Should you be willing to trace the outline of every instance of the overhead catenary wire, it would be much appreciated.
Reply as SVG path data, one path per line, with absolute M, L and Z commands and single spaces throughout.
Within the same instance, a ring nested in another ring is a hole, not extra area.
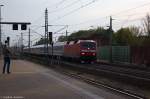
M 120 18 L 131 16 L 135 16 L 143 14 L 150 13 L 149 11 L 144 12 L 140 13 L 135 12 L 137 13 L 125 14 L 117 15 L 117 17 L 122 17 Z M 115 17 L 116 17 L 116 16 L 115 15 Z
M 147 3 L 140 5 L 136 7 L 135 7 L 122 11 L 119 12 L 111 15 L 116 15 L 117 13 L 117 17 L 119 13 L 120 14 L 124 12 L 130 11 L 136 9 L 140 7 L 146 6 L 150 4 L 150 2 L 148 3 Z M 77 10 L 82 8 L 82 5 L 81 7 L 74 10 L 66 14 L 61 17 L 60 17 L 56 19 L 60 19 L 66 16 L 71 13 L 75 12 Z M 63 2 L 67 0 L 65 0 L 60 1 Z M 97 0 L 94 0 L 91 2 L 95 1 Z M 85 6 L 84 4 L 83 7 Z M 59 4 L 58 2 L 57 4 Z M 106 17 L 108 17 L 107 15 Z M 79 1 L 80 0 L 78 0 L 78 1 Z M 76 0 L 76 2 L 77 2 L 77 1 Z M 88 5 L 88 4 L 87 3 L 87 5 Z M 67 7 L 67 6 L 66 5 L 66 7 Z
M 124 14 L 123 12 L 127 12 L 127 11 L 130 11 L 139 8 L 139 7 L 143 7 L 148 5 L 150 5 L 150 2 L 148 4 L 145 4 L 116 13 L 118 13 L 112 14 L 113 17 L 115 15 L 118 16 L 118 14 L 120 14 L 123 13 Z M 74 24 L 69 26 L 80 25 L 83 24 L 93 20 L 88 20 L 80 23 Z M 98 20 L 98 19 L 103 19 L 103 18 L 106 18 L 110 16 L 105 16 L 97 19 L 95 19 Z M 134 13 L 133 15 L 130 15 L 131 16 L 135 15 Z M 129 15 L 126 15 L 126 16 L 129 16 Z M 124 16 L 125 16 L 125 15 Z
M 53 33 L 53 34 L 57 34 L 59 32 L 67 28 L 68 28 L 68 26 L 64 26 L 64 27 L 60 29 Z
M 53 7 L 57 7 L 61 5 L 66 1 L 68 0 L 62 0 L 52 5 L 45 7 L 48 8 Z
M 118 21 L 122 22 L 122 26 L 123 28 L 124 24 L 130 23 L 136 21 L 142 21 L 142 20 L 144 16 L 143 15 L 140 17 L 134 18 L 133 20 L 133 16 L 136 16 L 134 15 L 130 15 L 126 18 L 128 19 L 123 20 L 125 19 L 121 19 Z
M 45 17 L 44 16 L 42 13 L 42 15 L 33 21 L 32 24 L 35 23 L 36 23 L 40 20 L 41 21 L 40 19 Z
M 83 22 L 73 24 L 67 25 L 70 26 L 77 26 L 88 23 L 89 22 L 93 21 L 97 21 L 101 19 L 107 18 L 108 16 L 107 17 L 103 17 L 95 19 L 89 20 L 87 20 Z
M 119 12 L 111 15 L 115 16 L 114 15 L 118 16 L 120 15 L 117 15 L 122 13 L 125 14 L 123 12 L 126 12 L 134 10 L 142 7 L 150 5 L 150 1 L 147 5 L 147 3 L 140 5 L 136 7 L 135 7 L 122 11 Z M 80 25 L 91 21 L 93 20 L 89 20 L 84 22 L 83 22 L 72 25 L 69 26 L 73 26 Z M 137 21 L 137 19 L 133 20 L 129 20 L 128 18 L 128 22 L 131 21 L 129 22 L 133 21 Z M 135 15 L 130 15 L 130 17 L 134 16 Z M 101 18 L 105 18 L 106 17 L 101 17 Z M 141 18 L 138 18 L 139 21 Z M 105 16 L 108 17 L 110 16 Z M 129 16 L 128 14 L 127 16 Z M 126 21 L 126 23 L 127 23 L 127 22 Z M 99 18 L 99 19 L 100 19 L 100 18 Z
M 120 16 L 118 15 L 122 13 L 125 14 L 123 13 L 129 11 L 133 10 L 146 6 L 150 5 L 150 1 L 149 3 L 147 3 L 140 5 L 136 7 L 135 7 L 125 10 L 112 14 L 110 15 L 114 16 L 117 15 L 115 16 Z M 91 21 L 93 20 L 89 20 L 79 23 L 71 25 L 70 26 L 83 24 L 86 23 L 90 21 Z M 102 17 L 95 20 L 102 19 L 110 16 L 106 16 Z M 132 15 L 131 16 L 136 15 L 134 14 Z M 127 16 L 128 16 L 130 15 L 126 15 Z M 125 15 L 124 15 L 124 16 L 125 16 Z
M 116 23 L 112 26 L 116 27 L 120 27 L 121 26 L 121 28 L 122 28 L 127 24 L 129 24 L 133 22 L 140 21 L 144 18 L 135 18 L 137 19 L 132 19 L 130 20 L 129 18 L 127 22 L 123 23 L 122 24 L 122 25 L 119 24 L 121 23 Z M 131 26 L 133 26 L 132 24 Z M 137 23 L 136 24 L 137 26 Z
M 66 10 L 65 9 L 72 6 L 78 2 L 80 1 L 78 0 L 75 1 L 68 5 L 60 9 L 58 9 L 48 12 L 50 14 L 51 13 L 58 12 L 62 10 Z M 41 16 L 32 22 L 33 23 L 31 24 L 36 23 L 43 17 L 44 17 L 43 13 L 42 16 Z M 55 4 L 56 6 L 56 4 L 60 4 L 65 1 L 67 0 L 62 0 L 62 1 Z M 37 28 L 42 26 L 34 26 L 36 25 L 30 27 L 37 27 Z M 48 6 L 48 8 L 49 8 L 49 7 Z
M 77 11 L 90 5 L 96 2 L 97 1 L 99 0 L 92 0 L 92 1 L 88 3 L 77 8 L 59 17 L 49 22 L 54 22 L 59 20 L 65 17 L 66 16 L 67 16 Z
M 66 5 L 66 6 L 59 9 L 54 9 L 56 10 L 49 11 L 49 15 L 51 13 L 61 12 L 60 11 L 66 10 L 65 9 L 70 7 L 74 5 L 81 0 L 77 0 L 75 1 L 70 4 Z
M 37 38 L 32 40 L 29 42 L 33 42 L 39 40 L 41 38 Z M 30 41 L 25 41 L 27 42 L 23 45 L 27 45 L 28 47 L 28 42 Z
M 45 8 L 55 7 L 62 4 L 66 1 L 68 0 L 61 0 L 61 1 L 54 4 L 50 6 L 48 6 Z M 43 17 L 44 17 L 43 13 L 42 15 L 33 21 L 32 24 L 37 22 L 38 21 Z M 46 1 L 41 4 L 45 4 L 48 0 L 46 0 Z
M 135 7 L 124 10 L 110 15 L 114 16 L 117 16 L 122 13 L 125 14 L 123 13 L 128 12 L 142 7 L 150 5 L 150 2 L 146 3 L 141 5 L 139 5 Z
M 35 33 L 41 36 L 42 37 L 43 37 L 45 36 L 32 29 L 30 30 L 34 32 L 32 33 Z
M 53 8 L 57 7 L 61 5 L 66 1 L 68 0 L 62 0 L 60 1 L 59 1 L 53 4 L 46 6 L 46 8 Z M 44 5 L 48 3 L 48 1 L 49 1 L 51 0 L 47 0 L 43 2 L 42 5 Z
M 80 5 L 82 6 L 78 8 L 73 10 L 68 13 L 63 15 L 63 16 L 58 18 L 54 20 L 57 20 L 58 19 L 58 20 L 68 15 L 69 14 L 70 14 L 76 11 L 81 9 L 82 8 L 86 7 L 86 6 L 90 5 L 90 4 L 95 2 L 99 0 L 92 0 L 92 2 L 90 2 L 84 5 Z M 48 12 L 49 14 L 52 13 L 61 11 L 66 9 L 67 8 L 71 7 L 72 6 L 78 2 L 82 2 L 79 0 L 77 0 L 68 5 L 60 9 L 58 9 Z M 34 23 L 40 20 L 44 15 L 43 15 L 34 21 L 32 22 Z M 62 0 L 62 1 L 63 1 L 64 0 Z M 66 1 L 67 0 L 65 0 L 65 1 Z

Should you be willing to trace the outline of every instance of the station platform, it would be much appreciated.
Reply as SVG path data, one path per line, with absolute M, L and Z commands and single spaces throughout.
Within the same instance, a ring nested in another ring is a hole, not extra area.
M 117 94 L 108 90 L 100 89 L 88 84 L 73 78 L 69 77 L 58 72 L 52 70 L 43 66 L 28 61 L 22 60 L 13 60 L 11 63 L 11 73 L 9 74 L 2 74 L 3 61 L 1 59 L 0 62 L 0 99 L 129 99 L 123 95 Z

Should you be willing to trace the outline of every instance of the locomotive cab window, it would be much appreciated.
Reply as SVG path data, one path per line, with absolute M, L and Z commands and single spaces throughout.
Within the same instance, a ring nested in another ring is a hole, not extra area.
M 81 48 L 88 49 L 88 48 L 95 49 L 96 48 L 96 44 L 93 42 L 82 42 L 81 44 Z

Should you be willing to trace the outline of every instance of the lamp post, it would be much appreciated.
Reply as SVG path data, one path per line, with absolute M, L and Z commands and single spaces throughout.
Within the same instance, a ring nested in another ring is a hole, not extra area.
M 5 5 L 0 5 L 0 44 L 1 42 L 1 33 L 2 35 L 1 30 L 1 18 L 2 20 L 1 15 L 1 7 Z
M 1 38 L 2 34 L 1 29 L 1 18 L 2 20 L 1 15 L 1 7 L 5 5 L 0 5 L 0 56 L 2 53 L 2 42 Z
M 0 5 L 0 56 L 2 53 L 2 35 L 1 22 L 1 18 L 2 20 L 1 15 L 1 7 L 5 5 Z

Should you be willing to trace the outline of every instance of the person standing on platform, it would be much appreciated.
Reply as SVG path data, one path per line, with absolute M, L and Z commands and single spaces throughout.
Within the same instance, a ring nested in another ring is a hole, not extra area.
M 11 58 L 10 60 L 11 53 L 7 47 L 6 44 L 3 49 L 4 62 L 3 71 L 3 75 L 5 72 L 6 67 L 7 69 L 7 73 L 10 74 L 10 64 Z

